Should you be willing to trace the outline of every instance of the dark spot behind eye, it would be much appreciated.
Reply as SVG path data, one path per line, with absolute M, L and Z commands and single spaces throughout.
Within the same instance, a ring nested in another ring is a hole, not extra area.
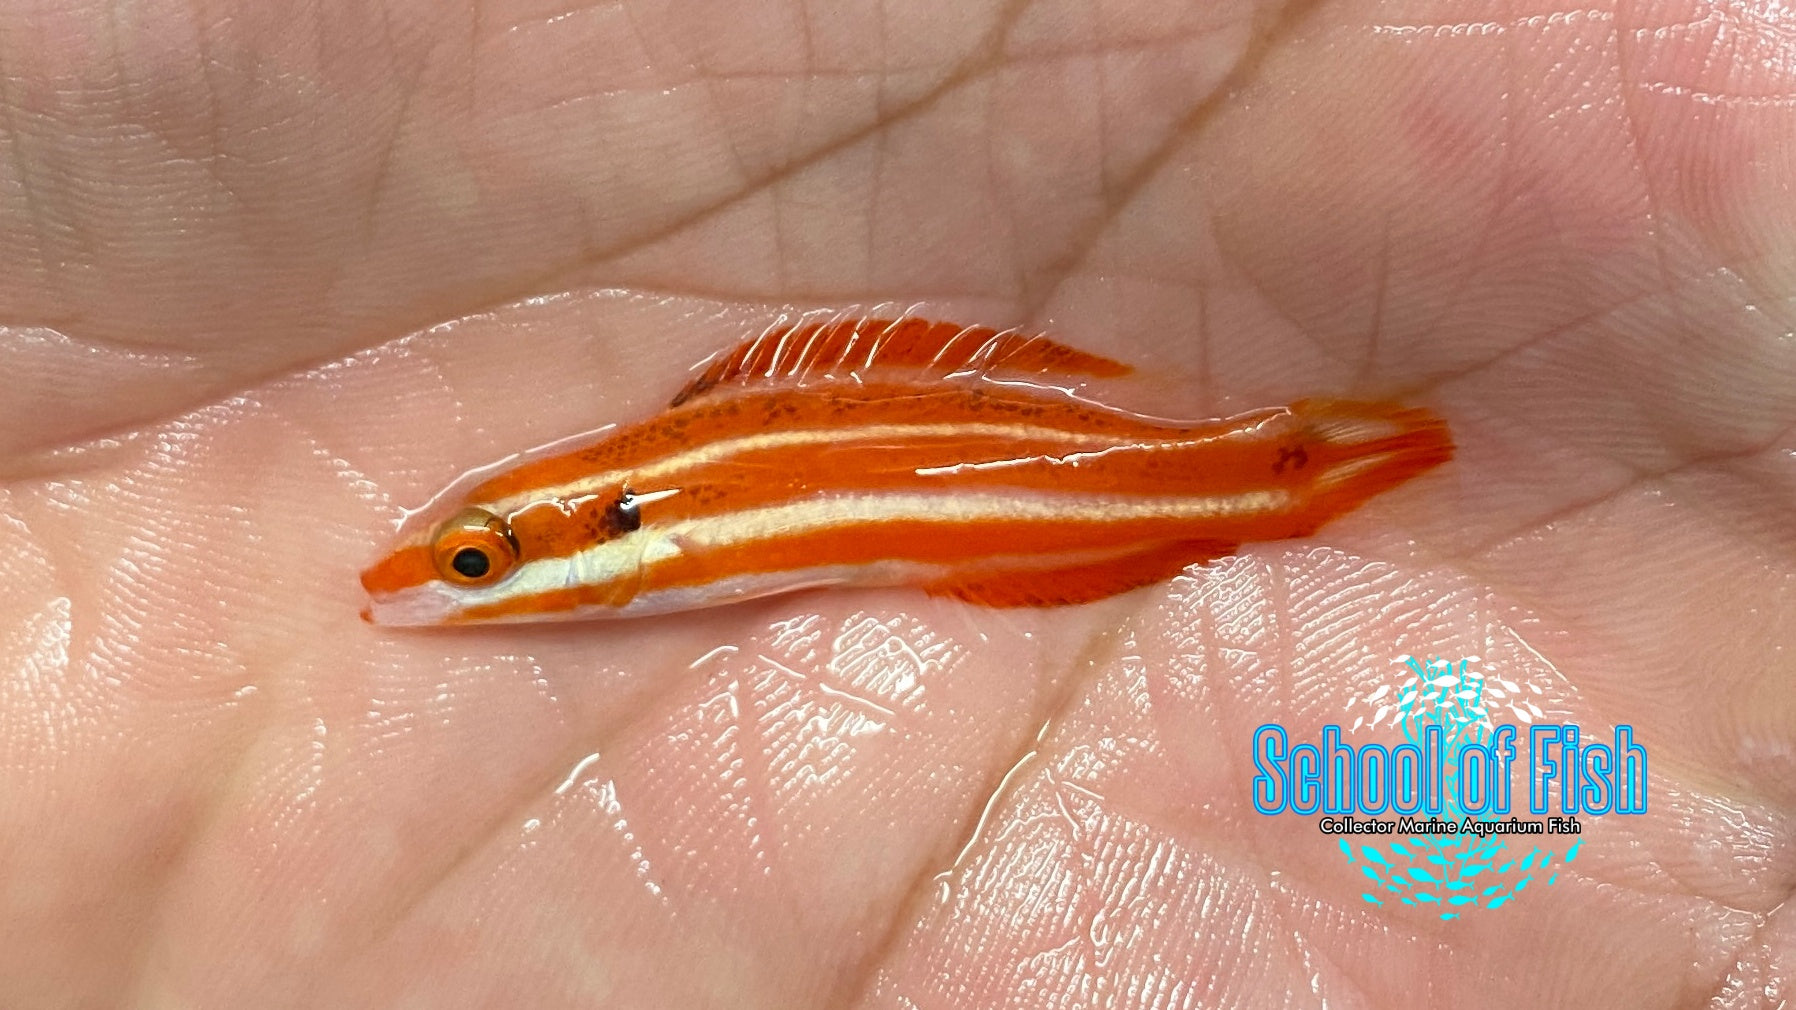
M 607 508 L 606 516 L 609 526 L 617 533 L 633 532 L 642 526 L 641 511 L 630 491 L 625 490 L 617 501 Z
M 1295 469 L 1300 469 L 1308 463 L 1308 456 L 1305 448 L 1301 444 L 1294 446 L 1280 448 L 1278 457 L 1273 467 L 1274 473 L 1283 474 L 1288 463 Z
M 466 547 L 456 552 L 451 563 L 455 571 L 467 578 L 476 579 L 484 577 L 490 569 L 490 559 L 480 550 L 470 547 Z

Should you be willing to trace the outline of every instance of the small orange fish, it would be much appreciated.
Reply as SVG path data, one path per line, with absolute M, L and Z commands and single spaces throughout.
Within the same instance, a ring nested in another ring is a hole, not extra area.
M 1167 578 L 1188 566 L 1231 553 L 1243 542 L 1305 536 L 1368 499 L 1449 459 L 1454 449 L 1444 422 L 1427 411 L 1367 402 L 1308 400 L 1219 420 L 1175 424 L 1100 406 L 1040 382 L 1127 375 L 1128 366 L 1036 336 L 906 318 L 840 320 L 773 329 L 714 361 L 651 420 L 617 430 L 589 447 L 526 459 L 407 519 L 395 549 L 362 574 L 372 622 L 398 626 L 663 614 L 821 586 L 918 586 L 929 593 L 1001 608 L 1086 603 Z

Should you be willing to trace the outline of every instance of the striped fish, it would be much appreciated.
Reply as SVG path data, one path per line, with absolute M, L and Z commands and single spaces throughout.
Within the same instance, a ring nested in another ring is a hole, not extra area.
M 1444 423 L 1426 411 L 1378 403 L 1309 400 L 1220 420 L 1174 423 L 1118 411 L 1069 395 L 1055 384 L 1129 373 L 1123 364 L 1035 336 L 905 318 L 833 320 L 771 330 L 710 363 L 658 416 L 579 449 L 525 459 L 409 519 L 395 548 L 361 575 L 375 624 L 420 625 L 646 615 L 680 611 L 822 586 L 918 586 L 927 592 L 998 608 L 1085 603 L 1159 581 L 1247 542 L 1304 536 L 1373 496 L 1448 460 L 1454 450 Z

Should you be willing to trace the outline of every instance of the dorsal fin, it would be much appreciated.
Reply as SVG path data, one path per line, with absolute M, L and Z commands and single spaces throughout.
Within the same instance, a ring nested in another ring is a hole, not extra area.
M 976 376 L 995 371 L 1023 374 L 1052 374 L 1114 377 L 1130 373 L 1130 366 L 1034 335 L 911 318 L 850 318 L 772 329 L 713 361 L 671 400 L 675 407 L 721 386 L 865 377 L 877 370 L 911 370 L 915 378 L 942 378 Z

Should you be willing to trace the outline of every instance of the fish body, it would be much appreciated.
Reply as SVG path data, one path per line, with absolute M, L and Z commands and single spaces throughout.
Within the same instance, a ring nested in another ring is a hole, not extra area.
M 1218 420 L 1176 423 L 1111 409 L 1044 384 L 1126 374 L 1128 366 L 1037 337 L 917 320 L 852 319 L 771 331 L 712 363 L 661 414 L 582 448 L 525 460 L 452 496 L 401 534 L 401 543 L 363 574 L 371 621 L 399 626 L 661 614 L 820 586 L 910 586 L 988 606 L 1047 606 L 1087 602 L 1163 579 L 1253 541 L 1298 537 L 1449 458 L 1453 448 L 1444 423 L 1427 411 L 1378 403 L 1313 399 Z

